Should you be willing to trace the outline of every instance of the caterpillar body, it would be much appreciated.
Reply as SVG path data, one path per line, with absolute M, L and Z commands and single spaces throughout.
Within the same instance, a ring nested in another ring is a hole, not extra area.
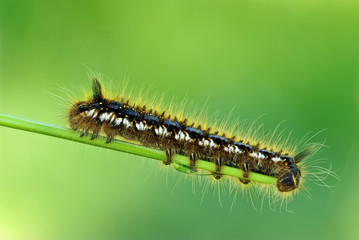
M 306 149 L 294 155 L 285 154 L 263 147 L 259 144 L 253 144 L 234 137 L 230 138 L 209 129 L 204 129 L 199 125 L 189 124 L 187 119 L 182 120 L 152 109 L 148 109 L 144 106 L 130 104 L 126 101 L 119 101 L 106 98 L 103 94 L 100 82 L 95 78 L 92 83 L 92 89 L 93 93 L 90 99 L 76 102 L 70 107 L 68 118 L 71 128 L 80 131 L 82 136 L 89 132 L 92 134 L 91 140 L 95 138 L 102 132 L 107 136 L 107 144 L 117 136 L 136 141 L 147 147 L 156 148 L 165 151 L 167 157 L 163 164 L 170 165 L 174 154 L 188 156 L 190 160 L 190 168 L 195 171 L 196 161 L 200 159 L 214 163 L 216 167 L 215 172 L 212 173 L 215 179 L 222 179 L 221 166 L 227 166 L 243 170 L 243 179 L 238 179 L 244 184 L 249 184 L 248 176 L 253 172 L 277 178 L 277 189 L 281 192 L 290 192 L 298 188 L 301 182 L 302 170 L 298 163 L 311 154 L 310 150 Z

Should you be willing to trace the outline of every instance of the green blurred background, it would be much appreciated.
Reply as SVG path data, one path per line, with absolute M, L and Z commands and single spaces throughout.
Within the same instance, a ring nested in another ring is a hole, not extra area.
M 53 95 L 67 96 L 59 89 L 63 87 L 75 91 L 89 85 L 88 68 L 106 74 L 117 84 L 128 78 L 130 87 L 151 86 L 155 94 L 166 92 L 166 101 L 173 96 L 202 104 L 208 99 L 209 110 L 226 114 L 236 105 L 232 115 L 233 122 L 238 116 L 250 122 L 265 114 L 260 120 L 266 130 L 272 129 L 285 119 L 282 129 L 293 130 L 293 138 L 300 138 L 310 131 L 314 133 L 326 129 L 316 137 L 315 141 L 326 141 L 327 146 L 315 157 L 327 159 L 324 167 L 331 165 L 340 177 L 340 181 L 330 178 L 325 182 L 335 186 L 331 192 L 328 188 L 308 183 L 311 199 L 302 194 L 296 197 L 288 208 L 295 213 L 289 213 L 284 209 L 271 210 L 266 201 L 261 211 L 253 208 L 251 202 L 239 196 L 234 208 L 230 210 L 233 198 L 222 187 L 221 205 L 215 190 L 210 190 L 201 202 L 203 188 L 197 187 L 193 194 L 191 181 L 176 182 L 181 174 L 172 169 L 164 170 L 158 162 L 107 150 L 7 128 L 0 128 L 0 239 L 250 239 L 359 239 L 359 199 L 358 182 L 359 160 L 356 152 L 359 147 L 358 133 L 359 87 L 359 5 L 357 1 L 262 0 L 242 1 L 88 1 L 33 1 L 0 0 L 1 23 L 0 28 L 0 68 L 1 94 L 0 111 L 65 127 L 64 103 Z M 260 200 L 255 204 L 260 210 Z

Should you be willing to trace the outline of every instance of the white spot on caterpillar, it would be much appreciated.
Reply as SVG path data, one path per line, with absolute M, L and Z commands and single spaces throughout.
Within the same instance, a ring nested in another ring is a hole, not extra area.
M 209 144 L 209 141 L 207 139 L 203 141 L 203 145 L 206 146 L 210 145 Z
M 235 153 L 233 152 L 240 153 L 242 152 L 235 146 L 228 144 L 230 145 L 226 145 L 228 146 L 224 148 L 224 150 L 230 153 Z
M 112 116 L 110 120 L 110 122 L 113 122 L 115 118 L 115 114 L 112 114 Z
M 209 141 L 209 146 L 212 147 L 216 148 L 217 146 L 213 141 L 211 138 Z
M 85 111 L 85 113 L 88 117 L 92 117 L 92 119 L 96 117 L 98 114 L 98 112 L 94 109 L 93 109 L 89 111 Z
M 168 136 L 169 135 L 167 130 L 164 126 L 163 134 L 164 136 Z
M 250 153 L 249 155 L 258 159 L 263 159 L 266 157 L 262 154 L 257 152 L 252 152 L 254 153 Z
M 184 140 L 185 138 L 185 134 L 182 132 L 179 133 L 180 136 L 180 140 Z
M 175 134 L 175 139 L 180 141 L 185 139 L 185 135 L 182 131 L 178 131 L 180 132 L 176 135 Z
M 160 128 L 156 129 L 155 130 L 156 135 L 164 136 L 168 136 L 168 133 L 166 128 L 164 127 L 158 127 Z M 177 139 L 178 137 L 176 138 L 175 136 L 176 140 L 179 140 Z
M 123 124 L 124 124 L 126 128 L 130 127 L 133 125 L 127 120 L 129 119 L 124 118 L 123 120 Z
M 94 113 L 95 109 L 91 109 L 93 110 L 87 111 L 85 112 L 88 117 L 91 117 L 93 114 Z
M 193 139 L 190 138 L 188 133 L 186 131 L 185 136 L 185 141 L 190 141 Z
M 272 157 L 272 161 L 276 162 L 281 161 L 281 158 L 277 157 L 273 158 Z
M 112 121 L 115 120 L 115 116 L 116 117 L 114 113 L 111 113 L 110 117 L 111 115 L 110 122 L 114 122 Z
M 110 113 L 105 113 L 101 114 L 99 118 L 101 119 L 99 120 L 103 122 L 104 121 L 108 121 L 112 115 L 113 113 L 108 114 Z
M 109 115 L 108 113 L 105 119 L 107 121 L 112 117 L 113 113 L 111 112 Z
M 147 125 L 146 125 L 142 122 L 138 123 L 136 125 L 137 130 L 138 130 L 142 131 L 147 130 Z
M 117 126 L 121 124 L 123 119 L 121 118 L 117 118 L 115 121 L 115 126 Z
M 236 146 L 234 146 L 235 151 L 234 149 L 235 154 L 236 153 L 240 153 L 238 154 L 244 153 Z
M 102 123 L 105 119 L 106 121 L 106 118 L 110 118 L 109 117 L 107 113 L 102 113 L 104 114 L 101 114 L 99 118 Z

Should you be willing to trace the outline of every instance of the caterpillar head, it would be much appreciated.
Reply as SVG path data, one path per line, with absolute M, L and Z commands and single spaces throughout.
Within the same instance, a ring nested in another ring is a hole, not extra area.
M 300 181 L 301 176 L 301 172 L 295 164 L 290 164 L 289 166 L 288 164 L 288 169 L 282 173 L 279 177 L 277 181 L 277 187 L 279 191 L 284 192 L 288 192 L 298 188 Z
M 301 176 L 301 172 L 297 165 L 299 163 L 304 159 L 318 151 L 319 148 L 317 144 L 312 144 L 305 148 L 300 152 L 292 158 L 288 156 L 285 155 L 281 156 L 284 165 L 288 166 L 287 167 L 279 176 L 277 182 L 277 187 L 279 191 L 284 192 L 288 192 L 293 190 L 299 187 L 300 180 Z

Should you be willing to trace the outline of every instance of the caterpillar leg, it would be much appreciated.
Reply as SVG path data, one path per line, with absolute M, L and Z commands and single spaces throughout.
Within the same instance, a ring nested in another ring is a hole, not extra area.
M 174 154 L 173 150 L 169 148 L 167 148 L 165 152 L 166 154 L 166 160 L 162 162 L 164 163 L 162 164 L 168 165 L 172 163 L 172 158 Z
M 216 173 L 221 171 L 222 162 L 222 158 L 220 157 L 211 157 L 212 162 L 216 164 L 215 171 L 217 172 L 212 172 L 214 178 L 217 180 L 221 179 L 223 176 L 222 174 L 218 173 Z
M 241 166 L 242 171 L 243 169 L 243 177 L 245 178 L 249 178 L 249 171 L 250 173 L 249 164 L 246 162 L 244 162 Z M 241 183 L 242 182 L 243 184 L 247 184 L 250 183 L 250 180 L 243 179 L 239 179 Z
M 197 172 L 197 169 L 195 167 L 196 159 L 197 161 L 198 157 L 196 153 L 195 152 L 191 152 L 189 157 L 190 161 L 190 163 L 189 168 L 192 169 L 193 172 Z
M 112 135 L 108 135 L 106 141 L 106 143 L 110 143 L 114 138 Z
M 101 129 L 101 125 L 97 124 L 93 124 L 95 125 L 92 127 L 92 133 L 91 140 L 94 140 L 97 136 L 98 138 L 99 133 Z
M 80 137 L 82 137 L 86 135 L 89 129 L 87 127 L 85 130 L 84 128 L 81 132 Z
M 95 131 L 92 133 L 91 140 L 93 140 L 98 136 L 99 132 L 100 131 Z

